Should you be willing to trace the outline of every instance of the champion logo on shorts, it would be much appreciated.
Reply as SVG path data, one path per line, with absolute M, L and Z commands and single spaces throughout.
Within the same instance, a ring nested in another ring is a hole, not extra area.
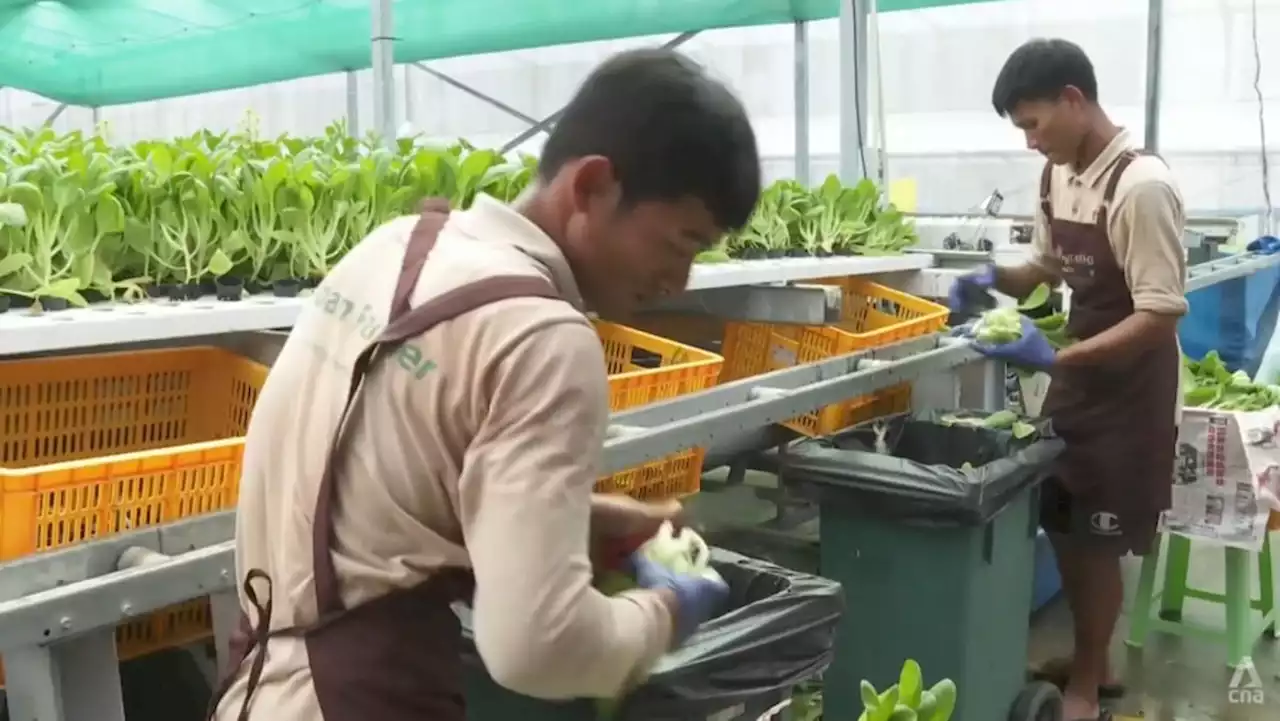
M 1112 513 L 1103 511 L 1099 511 L 1092 514 L 1090 518 L 1090 523 L 1091 531 L 1095 534 L 1109 536 L 1121 535 L 1122 531 L 1118 516 Z

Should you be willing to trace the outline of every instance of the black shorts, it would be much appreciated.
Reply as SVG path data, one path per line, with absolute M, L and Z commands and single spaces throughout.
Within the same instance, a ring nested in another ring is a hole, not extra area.
M 1138 556 L 1148 555 L 1158 540 L 1158 525 L 1160 516 L 1158 512 L 1135 513 L 1131 511 L 1122 511 L 1102 498 L 1094 496 L 1078 496 L 1070 492 L 1057 477 L 1050 477 L 1040 488 L 1040 525 L 1047 533 L 1066 536 L 1074 541 L 1112 552 L 1119 557 L 1132 553 Z

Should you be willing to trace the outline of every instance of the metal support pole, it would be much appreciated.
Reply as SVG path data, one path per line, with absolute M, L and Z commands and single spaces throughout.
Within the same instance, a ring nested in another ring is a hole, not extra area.
M 93 106 L 91 109 L 91 122 L 95 130 L 101 124 L 101 108 L 97 106 Z
M 1144 127 L 1144 148 L 1151 152 L 1158 152 L 1160 119 L 1160 104 L 1163 48 L 1163 0 L 1148 0 L 1147 46 L 1146 59 L 1146 81 L 1144 107 L 1145 118 Z
M 802 184 L 809 184 L 811 176 L 811 156 L 809 133 L 810 129 L 809 80 L 809 53 L 807 25 L 804 21 L 795 21 L 794 26 L 794 74 L 795 177 Z
M 404 103 L 405 115 L 405 123 L 413 125 L 415 121 L 415 108 L 412 77 L 413 64 L 403 66 Z
M 563 108 L 537 122 L 531 127 L 515 137 L 501 148 L 500 153 L 505 154 L 518 147 L 531 138 L 541 132 L 546 132 L 550 129 L 563 113 Z M 675 49 L 697 35 L 699 31 L 689 31 L 680 34 L 662 45 L 664 49 Z
M 866 65 L 868 57 L 866 45 L 868 13 L 867 0 L 841 0 L 839 21 L 840 135 L 840 175 L 843 182 L 850 185 L 865 177 L 873 177 L 866 153 L 867 116 L 869 111 Z
M 69 106 L 65 103 L 60 103 L 44 121 L 44 126 L 51 126 Z
M 870 143 L 874 150 L 874 154 L 871 164 L 873 171 L 872 176 L 880 187 L 887 193 L 889 179 L 886 116 L 883 88 L 883 73 L 879 24 L 878 0 L 865 0 L 868 7 L 867 16 L 864 67 L 868 68 L 866 74 L 870 78 L 867 85 L 866 97 L 871 98 L 866 107 L 871 109 L 867 116 L 874 119 L 874 139 Z
M 375 129 L 384 145 L 392 147 L 396 140 L 394 88 L 394 51 L 393 4 L 392 0 L 371 0 L 372 28 L 372 58 L 374 113 Z
M 346 120 L 349 137 L 358 138 L 360 133 L 359 98 L 358 76 L 356 72 L 349 69 L 346 73 Z
M 1007 405 L 1006 376 L 1006 364 L 1000 361 L 989 360 L 981 365 L 982 371 L 982 409 L 993 412 L 1005 409 Z
M 514 108 L 500 100 L 478 90 L 444 73 L 438 71 L 421 63 L 416 62 L 408 64 L 411 67 L 416 68 L 449 85 L 504 112 L 532 126 L 539 125 L 539 120 Z

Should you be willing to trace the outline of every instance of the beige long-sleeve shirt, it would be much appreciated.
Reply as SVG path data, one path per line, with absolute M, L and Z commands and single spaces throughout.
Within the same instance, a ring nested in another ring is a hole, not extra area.
M 513 273 L 545 276 L 569 302 L 527 298 L 504 300 L 432 329 L 371 372 L 353 416 L 348 455 L 340 467 L 335 559 L 347 606 L 420 582 L 442 565 L 472 566 L 477 580 L 473 621 L 477 649 L 495 681 L 518 692 L 543 698 L 609 697 L 652 664 L 669 645 L 671 617 L 655 593 L 640 591 L 609 598 L 592 589 L 588 545 L 591 486 L 600 474 L 601 446 L 608 418 L 607 376 L 601 343 L 584 314 L 572 272 L 556 245 L 525 217 L 483 195 L 470 210 L 452 215 L 421 275 L 412 304 L 480 278 Z M 275 628 L 311 622 L 316 616 L 310 546 L 312 516 L 325 453 L 343 403 L 353 361 L 385 322 L 414 218 L 402 218 L 377 229 L 345 258 L 311 297 L 271 372 L 249 426 L 237 524 L 237 570 L 241 577 L 250 568 L 264 568 L 275 580 Z M 263 684 L 255 694 L 253 719 L 311 721 L 318 716 L 304 647 L 298 640 L 272 639 Z M 219 720 L 233 719 L 241 703 L 244 674 L 220 707 Z

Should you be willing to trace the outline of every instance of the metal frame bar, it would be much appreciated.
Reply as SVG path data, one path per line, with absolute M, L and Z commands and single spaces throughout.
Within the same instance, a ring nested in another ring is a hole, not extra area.
M 843 294 L 840 287 L 808 284 L 789 284 L 730 287 L 686 292 L 672 297 L 656 305 L 652 310 L 711 316 L 722 320 L 809 325 L 823 325 L 841 320 Z
M 126 534 L 17 561 L 0 568 L 0 647 L 7 656 L 49 646 L 81 638 L 180 601 L 234 589 L 233 512 L 222 513 Z M 737 430 L 761 429 L 845 397 L 855 396 L 977 360 L 979 356 L 963 341 L 939 335 L 740 381 L 699 394 L 614 415 L 611 438 L 605 443 L 605 472 L 620 470 L 696 445 L 715 446 L 717 439 Z
M 371 42 L 374 95 L 374 126 L 383 144 L 389 147 L 394 145 L 396 141 L 394 78 L 394 27 L 393 0 L 371 0 L 372 28 Z
M 345 72 L 346 84 L 346 119 L 348 136 L 358 139 L 360 132 L 360 122 L 359 91 L 358 74 L 351 69 Z
M 414 124 L 416 120 L 416 104 L 414 95 L 412 67 L 405 65 L 403 76 L 404 112 L 406 123 Z
M 869 8 L 867 0 L 841 0 L 839 20 L 839 118 L 840 178 L 847 184 L 853 184 L 865 176 L 874 176 L 866 152 L 867 120 L 870 109 L 867 76 L 867 29 Z
M 696 446 L 714 446 L 717 439 L 767 427 L 844 399 L 860 396 L 896 384 L 977 361 L 982 357 L 967 342 L 941 334 L 745 379 L 695 394 L 615 414 L 605 444 L 604 472 L 613 473 L 654 460 L 675 451 Z
M 499 110 L 532 126 L 539 125 L 539 120 L 509 105 L 504 102 L 446 74 L 419 62 L 412 62 L 405 65 L 407 73 L 413 67 L 473 97 L 486 103 Z
M 517 148 L 525 142 L 539 133 L 548 131 L 564 112 L 564 107 L 536 122 L 529 128 L 519 134 L 502 146 L 499 153 L 505 154 Z M 674 49 L 696 36 L 701 31 L 686 31 L 667 41 L 661 47 L 668 49 Z
M 51 126 L 63 113 L 68 107 L 68 103 L 60 103 L 45 120 L 43 124 L 46 127 Z
M 1147 151 L 1157 152 L 1159 147 L 1160 111 L 1163 47 L 1163 26 L 1164 4 L 1163 0 L 1148 0 L 1146 63 L 1146 79 L 1144 103 L 1144 146 Z
M 811 183 L 810 132 L 810 103 L 808 27 L 805 21 L 795 21 L 794 26 L 794 107 L 793 111 L 795 128 L 794 156 L 796 180 L 805 185 Z
M 1280 255 L 1261 255 L 1254 253 L 1242 253 L 1195 265 L 1189 268 L 1186 289 L 1187 294 L 1225 281 L 1250 275 L 1274 266 L 1280 263 Z

